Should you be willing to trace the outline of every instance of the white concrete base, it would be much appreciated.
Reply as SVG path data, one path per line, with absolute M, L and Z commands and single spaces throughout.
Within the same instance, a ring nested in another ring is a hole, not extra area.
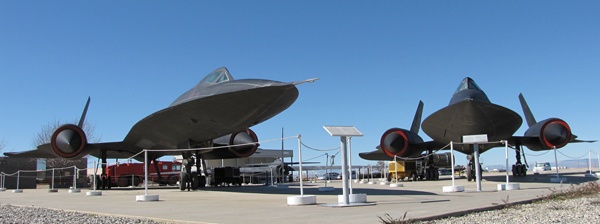
M 353 181 L 355 182 L 353 183 L 358 183 L 360 181 L 357 179 Z
M 509 190 L 519 190 L 520 188 L 520 184 L 518 183 L 509 183 L 508 185 L 506 184 L 499 184 L 497 185 L 497 189 L 498 191 Z
M 443 186 L 443 192 L 464 192 L 464 186 Z
M 399 183 L 395 182 L 397 183 L 392 183 L 391 182 L 390 187 L 403 187 L 403 184 Z
M 550 181 L 550 182 L 555 183 L 564 183 L 568 180 L 567 179 L 563 177 L 558 177 L 560 178 L 553 177 L 555 178 L 551 178 Z
M 333 191 L 334 189 L 334 187 L 329 186 L 327 187 L 319 187 L 318 190 L 320 192 L 326 192 Z
M 368 184 L 372 184 L 370 185 L 375 184 L 377 183 L 374 181 L 369 181 Z
M 85 193 L 87 194 L 85 195 L 90 196 L 100 196 L 102 195 L 102 191 L 89 191 Z
M 6 191 L 6 188 L 0 188 L 0 192 L 2 192 Z
M 587 173 L 586 172 L 585 177 L 588 177 L 597 178 L 597 174 L 595 173 L 593 173 L 589 174 L 591 173 Z
M 379 183 L 381 184 L 379 185 L 388 185 L 391 183 L 387 181 L 383 181 Z
M 365 194 L 349 194 L 349 203 L 366 203 L 367 201 L 367 195 Z M 344 201 L 344 195 L 338 195 L 338 203 L 343 203 Z
M 57 193 L 58 191 L 58 189 L 49 189 L 48 192 L 51 193 Z
M 362 179 L 364 180 L 360 180 L 361 185 L 362 184 L 366 183 L 366 180 Z
M 329 180 L 325 181 L 328 183 L 331 183 L 331 181 Z
M 159 201 L 159 195 L 136 195 L 136 202 L 138 202 L 143 201 L 141 202 L 150 201 Z
M 11 191 L 13 192 L 11 193 L 23 193 L 23 190 L 21 189 L 16 189 Z
M 82 191 L 79 189 L 69 189 L 68 192 L 71 193 L 79 193 Z
M 288 196 L 287 199 L 287 205 L 312 205 L 316 204 L 316 196 L 314 195 L 306 195 L 302 196 Z

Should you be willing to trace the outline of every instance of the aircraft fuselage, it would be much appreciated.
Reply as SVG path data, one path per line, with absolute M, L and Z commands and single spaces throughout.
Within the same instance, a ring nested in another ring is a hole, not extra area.
M 499 105 L 491 103 L 485 93 L 475 85 L 470 78 L 466 78 L 463 82 L 463 88 L 459 87 L 452 97 L 448 106 L 441 109 L 432 114 L 423 121 L 422 126 L 423 131 L 435 141 L 447 145 L 450 141 L 459 143 L 463 142 L 463 135 L 470 135 L 487 134 L 489 143 L 491 142 L 509 139 L 518 129 L 522 122 L 521 117 L 515 112 L 509 109 Z M 470 145 L 465 145 L 454 148 L 466 154 L 470 154 L 474 151 Z M 496 146 L 496 145 L 480 145 L 480 153 Z

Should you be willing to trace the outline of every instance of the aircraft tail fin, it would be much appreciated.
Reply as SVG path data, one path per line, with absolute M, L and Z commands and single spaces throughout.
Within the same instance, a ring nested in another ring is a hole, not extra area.
M 422 117 L 423 108 L 424 104 L 422 101 L 420 101 L 417 108 L 410 131 L 416 133 L 418 133 L 420 129 L 420 125 Z
M 81 118 L 79 120 L 78 126 L 81 128 L 83 128 L 84 123 L 87 112 L 91 99 L 91 97 L 88 97 L 88 99 L 84 108 Z
M 519 99 L 525 116 L 528 126 L 530 127 L 536 124 L 537 123 L 527 103 L 524 98 L 522 93 L 520 94 L 519 95 Z

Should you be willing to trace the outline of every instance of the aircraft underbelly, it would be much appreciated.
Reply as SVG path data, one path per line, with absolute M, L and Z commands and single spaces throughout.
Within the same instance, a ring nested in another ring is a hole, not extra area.
M 154 149 L 176 148 L 179 143 L 185 142 L 189 139 L 201 142 L 245 129 L 273 117 L 289 107 L 298 98 L 298 91 L 294 85 L 284 85 L 258 88 L 211 96 L 183 103 L 157 112 L 145 118 L 136 124 L 131 130 L 124 141 L 141 148 Z
M 435 141 L 440 143 L 447 144 L 451 141 L 456 142 L 461 142 L 464 135 L 488 134 L 488 141 L 494 141 L 505 140 L 512 136 L 520 126 L 522 122 L 521 117 L 513 111 L 507 108 L 494 104 L 478 101 L 465 101 L 448 106 L 434 113 L 425 119 L 422 124 L 423 131 Z M 488 148 L 483 145 L 482 149 Z

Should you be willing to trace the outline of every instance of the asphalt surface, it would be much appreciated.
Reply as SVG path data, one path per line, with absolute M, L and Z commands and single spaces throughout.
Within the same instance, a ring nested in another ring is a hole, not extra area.
M 455 179 L 455 185 L 464 186 L 465 192 L 443 193 L 443 186 L 451 186 L 452 182 L 449 176 L 442 176 L 440 181 L 400 182 L 403 187 L 390 187 L 389 185 L 352 183 L 354 194 L 367 194 L 367 201 L 375 204 L 370 206 L 341 207 L 325 205 L 338 204 L 338 195 L 342 194 L 341 181 L 333 181 L 327 185 L 335 188 L 329 192 L 320 192 L 319 187 L 326 186 L 324 182 L 304 183 L 304 195 L 316 195 L 317 205 L 305 205 L 287 206 L 288 196 L 300 196 L 299 183 L 289 184 L 289 188 L 283 189 L 274 187 L 249 185 L 238 187 L 208 187 L 197 191 L 183 192 L 173 188 L 163 189 L 148 189 L 148 195 L 159 195 L 159 201 L 136 202 L 136 195 L 144 195 L 144 189 L 116 189 L 102 191 L 102 196 L 87 196 L 88 189 L 84 189 L 79 193 L 68 193 L 68 189 L 61 189 L 56 193 L 49 193 L 47 189 L 24 189 L 22 193 L 12 193 L 11 188 L 0 193 L 0 204 L 5 204 L 41 207 L 98 214 L 148 218 L 171 223 L 329 223 L 337 222 L 348 223 L 379 223 L 379 217 L 390 216 L 394 218 L 402 218 L 406 212 L 406 219 L 430 219 L 501 207 L 508 203 L 520 203 L 538 199 L 562 188 L 570 188 L 572 184 L 578 184 L 599 179 L 584 176 L 584 170 L 561 170 L 561 177 L 568 178 L 566 183 L 551 183 L 549 179 L 556 176 L 550 171 L 535 175 L 531 174 L 522 178 L 511 178 L 511 183 L 519 183 L 520 190 L 498 191 L 496 185 L 506 183 L 505 173 L 483 173 L 482 188 L 479 192 L 474 181 L 469 182 L 464 178 Z

